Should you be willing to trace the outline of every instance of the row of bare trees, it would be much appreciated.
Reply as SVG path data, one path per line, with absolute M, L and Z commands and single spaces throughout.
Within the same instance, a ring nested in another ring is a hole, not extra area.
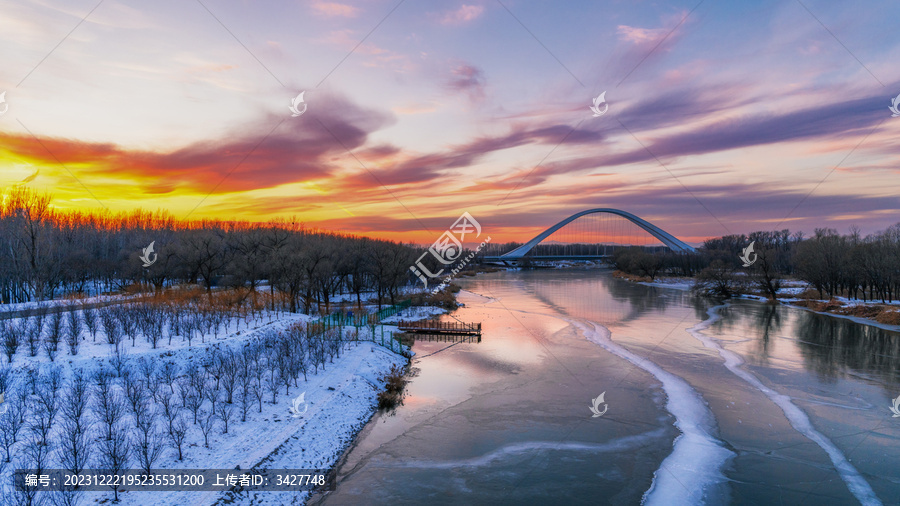
M 94 342 L 100 341 L 111 345 L 114 356 L 119 360 L 125 352 L 124 343 L 130 340 L 131 347 L 135 347 L 139 338 L 155 349 L 162 344 L 171 346 L 173 338 L 177 337 L 191 347 L 195 338 L 204 343 L 207 335 L 216 337 L 221 333 L 239 329 L 242 322 L 249 328 L 252 322 L 261 323 L 266 316 L 272 321 L 278 312 L 267 310 L 263 296 L 258 300 L 248 297 L 235 297 L 233 293 L 222 292 L 210 295 L 188 291 L 182 294 L 170 291 L 163 295 L 144 297 L 137 301 L 97 308 L 85 299 L 62 303 L 52 307 L 46 303 L 38 304 L 29 317 L 0 321 L 0 346 L 9 364 L 21 348 L 28 357 L 36 357 L 43 351 L 52 363 L 64 346 L 70 356 L 78 355 L 81 344 L 89 338 Z
M 271 331 L 242 345 L 231 347 L 209 346 L 200 360 L 181 366 L 174 360 L 165 360 L 150 356 L 124 360 L 120 366 L 100 367 L 89 373 L 76 369 L 67 380 L 56 365 L 43 369 L 27 368 L 20 374 L 8 367 L 0 367 L 0 389 L 6 396 L 0 416 L 0 446 L 3 452 L 3 464 L 35 470 L 61 468 L 77 473 L 83 469 L 98 468 L 114 471 L 139 468 L 148 473 L 167 459 L 182 461 L 190 445 L 201 442 L 209 449 L 213 433 L 229 434 L 235 423 L 246 423 L 252 412 L 262 413 L 264 403 L 278 405 L 280 392 L 287 396 L 307 378 L 338 358 L 349 343 L 341 329 L 306 331 L 305 325 L 297 324 L 284 331 Z M 22 503 L 33 505 L 35 490 L 18 491 Z M 77 490 L 73 489 L 66 496 L 68 504 L 74 504 Z M 291 416 L 286 407 L 283 416 Z
M 0 303 L 14 303 L 53 298 L 65 293 L 101 292 L 143 283 L 160 289 L 182 282 L 201 284 L 210 292 L 217 286 L 248 288 L 253 293 L 268 279 L 270 294 L 278 290 L 287 294 L 290 310 L 296 312 L 301 305 L 307 313 L 313 305 L 324 305 L 326 312 L 337 293 L 353 293 L 359 305 L 364 292 L 375 291 L 379 300 L 390 297 L 392 305 L 402 286 L 415 281 L 409 269 L 417 256 L 415 248 L 391 242 L 311 230 L 299 224 L 283 220 L 264 223 L 228 222 L 205 220 L 182 222 L 167 214 L 136 211 L 128 214 L 61 212 L 52 208 L 50 197 L 20 186 L 5 191 L 0 199 Z M 147 268 L 139 257 L 152 241 L 155 250 L 147 258 L 154 262 Z
M 760 232 L 748 236 L 729 236 L 707 242 L 704 250 L 713 259 L 708 268 L 700 273 L 701 288 L 724 295 L 742 291 L 741 285 L 748 285 L 773 299 L 777 299 L 777 292 L 786 276 L 792 276 L 807 282 L 818 292 L 819 298 L 843 296 L 853 299 L 887 302 L 897 299 L 900 294 L 900 224 L 896 224 L 883 231 L 864 236 L 854 227 L 845 236 L 832 229 L 816 229 L 813 235 L 805 239 L 798 233 L 792 235 L 786 230 L 778 232 Z M 747 268 L 743 268 L 744 276 L 734 275 L 742 270 L 737 257 L 751 241 L 756 241 L 754 247 L 755 261 Z
M 654 278 L 661 274 L 685 274 L 685 265 L 691 265 L 691 271 L 698 271 L 696 291 L 709 295 L 730 296 L 753 289 L 775 300 L 786 276 L 808 282 L 818 292 L 819 298 L 843 296 L 853 299 L 887 302 L 900 299 L 900 222 L 882 231 L 863 236 L 855 226 L 845 236 L 832 229 L 816 229 L 812 236 L 805 238 L 802 233 L 792 233 L 788 230 L 755 232 L 748 235 L 731 235 L 708 240 L 695 254 L 652 253 L 638 248 L 618 249 L 613 256 L 616 267 L 624 272 Z M 750 266 L 744 266 L 740 256 L 752 242 L 754 251 L 749 254 Z

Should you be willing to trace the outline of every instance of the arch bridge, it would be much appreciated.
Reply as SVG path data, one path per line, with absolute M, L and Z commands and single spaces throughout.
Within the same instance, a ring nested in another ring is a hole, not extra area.
M 597 208 L 578 212 L 550 227 L 521 246 L 500 256 L 485 256 L 483 261 L 492 262 L 500 262 L 507 263 L 520 261 L 537 245 L 558 230 L 577 219 L 587 215 L 602 213 L 612 214 L 626 219 L 650 234 L 661 242 L 672 251 L 682 253 L 695 252 L 694 248 L 660 228 L 647 221 L 642 219 L 635 215 L 621 210 L 610 208 Z M 579 255 L 577 256 L 547 256 L 531 257 L 537 260 L 578 260 L 603 258 L 605 255 Z

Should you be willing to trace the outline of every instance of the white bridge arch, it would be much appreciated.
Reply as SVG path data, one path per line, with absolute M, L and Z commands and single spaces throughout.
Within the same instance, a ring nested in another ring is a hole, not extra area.
M 694 248 L 660 228 L 632 214 L 621 210 L 610 208 L 598 208 L 578 212 L 554 225 L 521 246 L 497 258 L 502 261 L 520 260 L 533 248 L 542 241 L 564 226 L 581 217 L 589 214 L 606 213 L 615 215 L 625 218 L 641 228 L 656 238 L 673 251 L 683 253 L 696 251 Z

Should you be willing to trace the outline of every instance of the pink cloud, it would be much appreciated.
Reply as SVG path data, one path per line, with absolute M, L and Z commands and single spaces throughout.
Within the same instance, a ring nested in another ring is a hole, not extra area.
M 359 10 L 358 8 L 348 5 L 334 2 L 328 2 L 317 0 L 312 3 L 312 8 L 317 14 L 334 17 L 356 17 Z
M 656 43 L 668 33 L 669 29 L 661 28 L 654 29 L 633 27 L 625 25 L 620 25 L 616 28 L 621 40 L 640 45 L 651 43 Z
M 467 5 L 463 4 L 458 10 L 445 13 L 444 17 L 442 18 L 441 23 L 447 25 L 453 25 L 467 23 L 481 16 L 484 10 L 484 6 Z
M 486 80 L 484 74 L 479 68 L 466 64 L 459 64 L 451 70 L 451 75 L 446 85 L 452 90 L 467 93 L 473 102 L 481 102 L 485 97 L 485 89 Z

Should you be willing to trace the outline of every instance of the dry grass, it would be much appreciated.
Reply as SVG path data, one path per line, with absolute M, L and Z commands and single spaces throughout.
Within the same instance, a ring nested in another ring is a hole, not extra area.
M 814 289 L 809 288 L 798 294 L 793 296 L 800 299 L 811 300 L 819 299 L 819 295 L 818 291 Z
M 880 306 L 848 306 L 850 307 L 841 308 L 835 311 L 835 313 L 864 318 L 875 318 L 884 311 L 884 308 Z
M 403 404 L 403 392 L 407 382 L 403 368 L 395 364 L 387 374 L 379 378 L 379 381 L 384 382 L 386 386 L 384 391 L 378 393 L 377 397 L 379 410 L 391 410 Z
M 893 309 L 889 309 L 885 308 L 886 309 L 875 317 L 876 322 L 883 324 L 892 325 L 900 325 L 900 310 Z
M 439 292 L 434 294 L 427 292 L 414 294 L 411 298 L 413 306 L 433 306 L 451 310 L 458 309 L 458 304 L 454 295 L 460 291 L 460 286 L 452 282 L 451 284 Z
M 615 277 L 625 279 L 634 282 L 653 282 L 649 276 L 641 276 L 630 274 L 617 270 L 615 270 L 612 275 Z
M 791 303 L 797 306 L 804 307 L 819 312 L 830 313 L 870 319 L 882 324 L 893 325 L 900 325 L 900 310 L 893 306 L 876 304 L 864 305 L 845 306 L 840 302 L 833 299 L 827 302 L 815 300 L 802 300 Z
M 834 312 L 834 310 L 844 307 L 842 303 L 833 299 L 826 302 L 815 300 L 804 300 L 793 302 L 793 305 L 807 308 L 819 312 Z

